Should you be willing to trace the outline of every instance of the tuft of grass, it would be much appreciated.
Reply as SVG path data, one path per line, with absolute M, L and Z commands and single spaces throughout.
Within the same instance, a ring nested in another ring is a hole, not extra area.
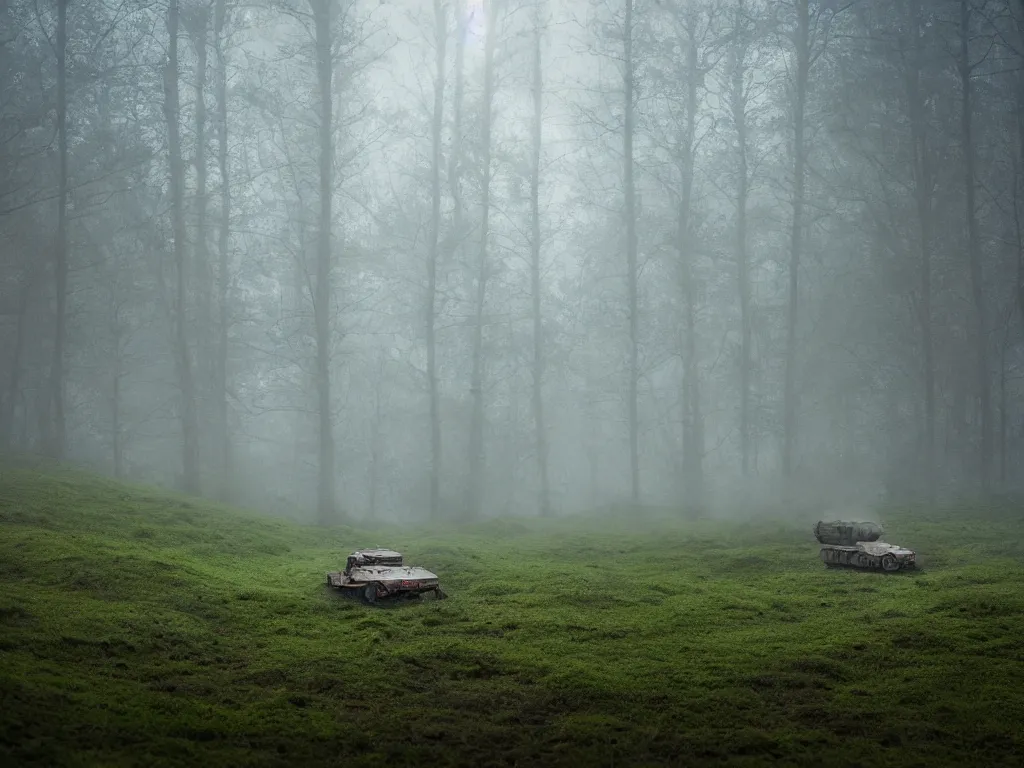
M 620 765 L 1019 765 L 1024 688 L 1024 549 L 1020 544 L 1024 512 L 1010 503 L 933 510 L 893 509 L 886 514 L 887 539 L 919 550 L 927 570 L 895 575 L 823 569 L 806 524 L 786 521 L 721 522 L 659 510 L 637 515 L 625 508 L 595 520 L 485 521 L 466 527 L 313 529 L 58 468 L 24 465 L 0 470 L 0 764 L 11 765 L 533 765 L 537 766 Z M 373 609 L 326 590 L 323 577 L 354 548 L 383 543 L 439 574 L 451 597 Z

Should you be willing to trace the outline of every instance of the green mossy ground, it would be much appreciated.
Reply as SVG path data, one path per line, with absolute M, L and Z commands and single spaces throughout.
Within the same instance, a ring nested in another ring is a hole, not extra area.
M 1011 505 L 931 511 L 894 509 L 885 520 L 893 541 L 919 549 L 922 572 L 892 575 L 824 569 L 805 520 L 749 524 L 679 521 L 638 530 L 609 522 L 581 531 L 572 521 L 483 523 L 461 529 L 317 531 L 63 470 L 22 468 L 0 470 L 0 765 L 46 765 L 561 766 L 764 764 L 873 766 L 1022 765 L 1024 710 L 1024 511 Z M 373 608 L 327 593 L 324 572 L 341 566 L 350 549 L 379 543 L 440 574 L 451 599 Z

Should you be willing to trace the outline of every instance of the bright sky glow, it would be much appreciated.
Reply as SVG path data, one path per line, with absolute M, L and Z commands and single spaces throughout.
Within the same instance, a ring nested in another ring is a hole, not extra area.
M 484 0 L 467 0 L 465 7 L 465 12 L 467 15 L 467 42 L 472 43 L 483 42 L 486 31 L 485 21 Z

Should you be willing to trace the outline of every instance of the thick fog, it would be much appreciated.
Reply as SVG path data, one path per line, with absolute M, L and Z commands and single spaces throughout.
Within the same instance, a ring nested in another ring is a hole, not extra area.
M 0 443 L 10 452 L 40 453 L 126 479 L 169 486 L 310 521 L 464 519 L 649 506 L 698 512 L 915 501 L 1012 491 L 1021 486 L 1024 310 L 1024 2 L 1003 0 L 195 0 L 0 0 Z

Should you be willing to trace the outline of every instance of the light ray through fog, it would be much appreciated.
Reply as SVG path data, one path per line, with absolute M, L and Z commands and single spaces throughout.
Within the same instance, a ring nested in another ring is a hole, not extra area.
M 478 44 L 482 45 L 486 34 L 486 12 L 484 0 L 468 0 L 465 4 L 465 12 L 467 20 L 466 25 L 466 40 L 467 44 Z

